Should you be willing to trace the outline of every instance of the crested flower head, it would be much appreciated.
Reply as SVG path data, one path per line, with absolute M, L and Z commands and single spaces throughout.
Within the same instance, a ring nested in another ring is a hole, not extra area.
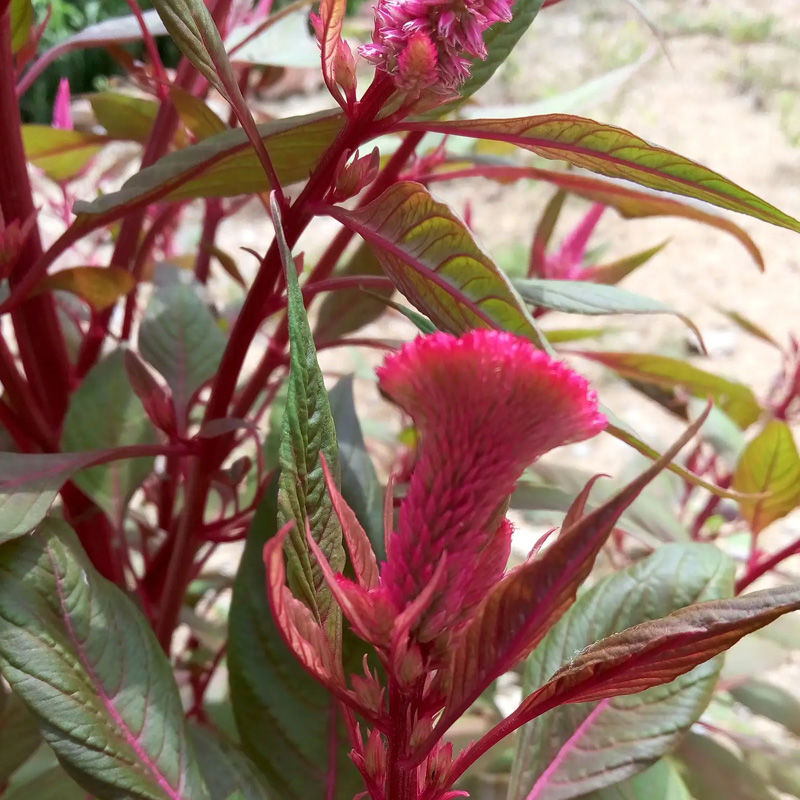
M 509 552 L 511 527 L 505 517 L 506 503 L 522 470 L 551 448 L 591 437 L 607 424 L 586 381 L 561 362 L 536 349 L 529 341 L 504 332 L 477 330 L 459 338 L 441 333 L 419 338 L 388 358 L 378 372 L 382 390 L 412 416 L 421 437 L 421 452 L 400 510 L 398 529 L 389 540 L 387 560 L 381 574 L 381 586 L 399 610 L 408 607 L 429 585 L 438 569 L 441 573 L 440 584 L 422 618 L 418 638 L 431 639 L 461 623 L 503 573 Z
M 372 43 L 362 46 L 359 51 L 363 57 L 391 75 L 399 88 L 416 94 L 428 88 L 445 94 L 455 92 L 470 75 L 470 57 L 485 59 L 487 52 L 483 39 L 484 31 L 496 22 L 510 22 L 512 0 L 378 0 Z

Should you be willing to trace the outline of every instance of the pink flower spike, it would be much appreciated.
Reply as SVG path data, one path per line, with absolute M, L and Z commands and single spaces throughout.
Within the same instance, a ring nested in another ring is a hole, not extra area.
M 424 591 L 443 555 L 447 556 L 444 590 L 433 597 L 420 626 L 426 640 L 464 622 L 484 594 L 503 575 L 509 530 L 504 520 L 505 505 L 519 476 L 526 467 L 551 448 L 592 437 L 606 426 L 588 382 L 561 362 L 536 349 L 528 340 L 498 331 L 476 330 L 460 338 L 441 333 L 419 338 L 388 358 L 378 372 L 381 389 L 413 418 L 421 436 L 421 453 L 400 511 L 397 533 L 391 537 L 381 583 L 399 609 L 405 609 Z
M 573 231 L 567 236 L 559 250 L 555 253 L 545 258 L 546 270 L 546 277 L 554 279 L 580 280 L 586 268 L 584 263 L 589 240 L 606 208 L 603 204 L 595 203 Z
M 65 77 L 60 79 L 54 103 L 52 124 L 54 128 L 72 130 L 74 126 L 71 110 L 71 97 L 69 79 Z

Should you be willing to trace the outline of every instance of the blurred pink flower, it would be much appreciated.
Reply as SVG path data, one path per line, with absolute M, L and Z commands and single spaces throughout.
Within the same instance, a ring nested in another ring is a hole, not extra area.
M 606 206 L 594 203 L 584 217 L 566 238 L 558 251 L 544 256 L 543 273 L 540 277 L 548 279 L 567 280 L 585 280 L 589 278 L 590 268 L 586 262 L 586 254 L 589 240 L 605 210 Z
M 470 75 L 470 56 L 485 59 L 487 54 L 482 34 L 494 23 L 511 21 L 512 0 L 379 0 L 375 12 L 375 23 L 372 43 L 364 45 L 358 50 L 364 58 L 393 76 L 398 87 L 406 91 L 418 93 L 426 89 L 448 94 L 455 92 Z
M 59 82 L 58 88 L 54 103 L 52 124 L 54 128 L 67 129 L 72 130 L 74 126 L 71 110 L 71 97 L 69 81 L 67 78 L 61 78 Z

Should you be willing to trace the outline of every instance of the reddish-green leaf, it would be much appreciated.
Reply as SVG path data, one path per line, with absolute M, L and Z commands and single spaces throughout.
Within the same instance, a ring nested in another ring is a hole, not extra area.
M 278 499 L 280 525 L 294 521 L 285 548 L 288 583 L 294 594 L 312 610 L 317 621 L 325 624 L 332 636 L 342 622 L 317 559 L 310 550 L 306 536 L 307 526 L 334 572 L 343 570 L 345 562 L 342 530 L 327 491 L 321 458 L 325 458 L 335 481 L 339 482 L 338 447 L 335 428 L 323 376 L 319 364 L 292 256 L 284 239 L 279 210 L 273 196 L 272 211 L 286 276 L 288 303 L 288 321 L 290 344 L 290 373 L 279 454 L 281 470 Z
M 71 398 L 64 422 L 61 440 L 62 450 L 79 453 L 123 446 L 155 444 L 156 432 L 128 378 L 123 349 L 117 349 L 97 363 L 89 372 Z M 153 459 L 152 454 L 147 458 L 125 459 L 83 470 L 74 480 L 109 516 L 116 523 L 121 525 L 124 512 L 132 495 L 152 469 Z
M 195 137 L 199 141 L 223 132 L 228 128 L 219 117 L 202 99 L 176 86 L 171 86 L 170 91 L 170 96 L 183 123 L 186 127 Z
M 74 532 L 61 520 L 48 520 L 33 534 L 0 547 L 0 666 L 5 679 L 40 719 L 43 735 L 73 776 L 89 792 L 100 797 L 139 798 L 143 800 L 207 800 L 208 796 L 185 730 L 183 710 L 171 666 L 143 614 L 122 591 L 99 575 L 81 550 Z
M 584 650 L 556 673 L 546 684 L 527 698 L 509 718 L 518 725 L 522 717 L 527 721 L 560 704 L 586 702 L 638 692 L 670 681 L 727 649 L 742 637 L 768 624 L 782 615 L 800 609 L 800 583 L 756 592 L 738 597 L 695 604 L 679 610 L 662 619 L 645 622 L 599 641 Z
M 466 227 L 445 204 L 436 202 L 422 185 L 409 182 L 400 182 L 387 189 L 378 199 L 352 212 L 338 207 L 328 209 L 328 213 L 356 232 L 372 245 L 385 271 L 409 300 L 439 327 L 454 333 L 463 333 L 474 328 L 500 328 L 530 338 L 537 343 L 541 341 L 533 320 L 507 278 L 477 245 Z
M 721 664 L 718 660 L 701 665 L 667 685 L 652 688 L 633 696 L 617 698 L 598 704 L 573 704 L 557 707 L 520 730 L 509 792 L 510 799 L 568 800 L 634 775 L 672 749 L 704 710 L 710 698 Z M 653 620 L 692 603 L 732 596 L 733 592 L 734 563 L 716 547 L 708 544 L 668 544 L 628 569 L 609 576 L 583 594 L 549 633 L 526 662 L 523 677 L 523 693 L 536 689 L 574 656 L 598 639 L 647 620 Z
M 84 300 L 98 312 L 110 307 L 119 299 L 127 294 L 135 285 L 135 279 L 130 272 L 118 267 L 102 267 L 84 266 L 68 268 L 48 275 L 36 288 L 35 293 L 56 290 L 68 291 Z
M 91 95 L 90 100 L 97 121 L 106 131 L 110 138 L 143 142 L 147 139 L 159 109 L 159 103 L 152 99 L 111 91 Z
M 279 797 L 289 800 L 320 800 L 325 797 L 335 800 L 350 800 L 364 785 L 347 755 L 350 746 L 337 716 L 335 699 L 301 667 L 284 642 L 274 620 L 267 597 L 263 547 L 276 533 L 277 508 L 276 487 L 274 483 L 266 492 L 251 526 L 236 577 L 231 604 L 228 655 L 231 701 L 238 731 L 245 749 L 267 778 Z M 328 784 L 332 775 L 337 780 L 334 788 Z
M 27 533 L 45 517 L 59 490 L 68 479 L 82 468 L 108 460 L 109 451 L 76 453 L 40 453 L 34 454 L 0 453 L 0 543 Z
M 689 394 L 704 399 L 709 396 L 743 429 L 759 419 L 762 409 L 752 390 L 744 384 L 701 370 L 682 360 L 664 356 L 629 352 L 585 352 L 579 354 L 607 366 L 625 378 L 670 388 L 681 388 Z
M 748 318 L 738 311 L 717 307 L 717 311 L 722 314 L 741 329 L 750 335 L 763 341 L 781 351 L 780 345 L 776 341 L 765 329 L 755 322 Z
M 23 142 L 27 159 L 33 164 L 43 170 L 48 177 L 55 181 L 66 181 L 78 175 L 109 140 L 107 137 L 82 131 L 56 128 L 44 125 L 22 125 Z
M 790 427 L 782 420 L 771 420 L 759 434 L 747 446 L 740 457 L 733 477 L 733 487 L 740 492 L 752 494 L 767 493 L 765 497 L 738 500 L 741 512 L 755 535 L 774 521 L 785 516 L 800 503 L 800 458 Z
M 338 102 L 342 103 L 342 96 L 335 79 L 335 61 L 338 47 L 341 37 L 343 21 L 347 7 L 347 0 L 321 0 L 320 7 L 320 17 L 322 24 L 321 48 L 322 70 L 325 82 L 331 94 Z
M 566 161 L 574 165 L 609 177 L 626 179 L 650 188 L 694 198 L 727 209 L 746 214 L 795 231 L 800 231 L 800 222 L 710 169 L 670 151 L 649 143 L 625 130 L 584 118 L 565 114 L 553 114 L 523 118 L 400 123 L 397 127 L 404 130 L 423 130 L 459 136 L 507 142 L 532 151 L 544 158 Z
M 91 202 L 75 203 L 75 210 L 79 217 L 75 224 L 95 226 L 100 220 L 84 218 L 90 215 L 103 215 L 104 222 L 115 219 L 130 210 L 159 200 L 177 200 L 201 197 L 221 197 L 266 191 L 270 186 L 247 137 L 240 128 L 212 136 L 193 146 L 171 153 L 129 179 L 119 191 L 101 196 Z M 267 145 L 282 185 L 306 179 L 342 125 L 343 119 L 340 113 L 326 111 L 309 115 L 265 123 L 258 126 L 259 132 Z
M 460 646 L 453 651 L 448 669 L 449 676 L 447 705 L 435 731 L 440 734 L 450 726 L 489 685 L 492 681 L 515 665 L 534 648 L 574 601 L 579 587 L 590 571 L 597 554 L 619 518 L 647 484 L 671 461 L 702 425 L 701 416 L 659 460 L 609 500 L 562 531 L 554 544 L 507 575 L 487 597 L 464 632 Z M 577 504 L 585 503 L 585 496 L 578 495 Z

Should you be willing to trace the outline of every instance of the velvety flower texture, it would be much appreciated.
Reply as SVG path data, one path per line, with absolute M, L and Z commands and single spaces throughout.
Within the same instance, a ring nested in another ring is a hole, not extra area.
M 359 51 L 363 57 L 391 75 L 399 88 L 415 94 L 429 88 L 445 94 L 453 93 L 470 75 L 469 56 L 485 59 L 487 54 L 483 38 L 484 31 L 497 22 L 511 21 L 511 0 L 379 0 L 375 12 L 375 23 L 372 43 L 362 46 Z
M 420 454 L 399 514 L 398 527 L 389 540 L 387 559 L 381 574 L 381 589 L 399 612 L 410 606 L 431 584 L 437 569 L 441 573 L 417 628 L 416 639 L 424 642 L 458 626 L 503 574 L 509 554 L 511 527 L 505 517 L 506 503 L 522 471 L 545 452 L 557 446 L 592 437 L 607 424 L 585 379 L 518 336 L 496 331 L 477 330 L 459 338 L 443 333 L 418 338 L 387 359 L 378 372 L 381 389 L 412 417 L 421 436 Z

